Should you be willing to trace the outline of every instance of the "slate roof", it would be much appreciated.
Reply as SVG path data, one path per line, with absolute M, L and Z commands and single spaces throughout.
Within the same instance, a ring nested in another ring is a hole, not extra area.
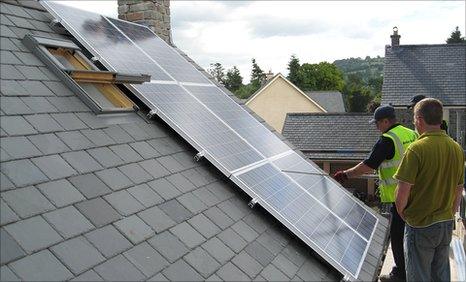
M 312 159 L 343 160 L 361 160 L 365 158 L 371 150 L 373 145 L 377 140 L 380 135 L 373 124 L 368 124 L 372 117 L 372 114 L 354 113 L 289 113 L 286 118 L 282 134 L 308 157 Z
M 197 152 L 161 120 L 147 120 L 144 113 L 119 114 L 117 118 L 103 115 L 97 116 L 21 43 L 21 39 L 28 33 L 55 38 L 64 38 L 47 27 L 51 17 L 34 2 L 21 0 L 22 7 L 1 2 L 1 97 L 0 232 L 0 280 L 83 280 L 87 281 L 110 280 L 246 280 L 341 280 L 341 275 L 315 255 L 313 251 L 259 206 L 252 209 L 248 207 L 248 197 L 207 161 L 195 162 L 192 158 Z M 375 234 L 361 274 L 362 279 L 373 280 L 382 259 L 382 248 L 386 238 L 387 223 L 383 219 Z
M 442 101 L 445 106 L 466 106 L 466 44 L 462 43 L 456 44 L 420 45 L 402 45 L 394 47 L 387 46 L 385 54 L 384 73 L 384 78 L 382 90 L 382 103 L 386 104 L 390 103 L 396 106 L 406 106 L 414 95 L 423 95 L 436 98 Z
M 332 113 L 337 113 L 346 112 L 344 103 L 342 95 L 339 91 L 303 91 L 307 96 L 314 101 L 324 108 L 327 112 Z

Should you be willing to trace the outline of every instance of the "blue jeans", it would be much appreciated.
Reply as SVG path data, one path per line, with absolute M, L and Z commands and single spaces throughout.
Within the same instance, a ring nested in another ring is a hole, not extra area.
M 453 221 L 445 221 L 422 228 L 415 228 L 405 225 L 404 246 L 405 257 L 406 281 L 450 281 L 449 247 L 452 237 Z

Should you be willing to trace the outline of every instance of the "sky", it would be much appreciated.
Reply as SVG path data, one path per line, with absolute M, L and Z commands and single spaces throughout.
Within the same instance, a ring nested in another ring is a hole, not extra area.
M 171 1 L 170 6 L 173 43 L 186 53 L 200 65 L 207 69 L 211 63 L 219 62 L 227 69 L 237 65 L 244 79 L 248 83 L 251 70 L 251 58 L 255 58 L 260 67 L 267 72 L 287 74 L 287 64 L 292 54 L 296 55 L 302 63 L 316 63 L 353 57 L 384 56 L 385 45 L 390 44 L 390 35 L 394 26 L 398 26 L 401 44 L 443 44 L 457 25 L 464 36 L 465 32 L 466 11 L 465 1 Z M 64 1 L 65 4 L 117 18 L 117 1 Z

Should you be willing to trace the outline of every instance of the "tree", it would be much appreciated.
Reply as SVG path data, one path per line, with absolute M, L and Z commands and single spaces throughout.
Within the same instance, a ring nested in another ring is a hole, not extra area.
M 344 80 L 341 71 L 333 64 L 326 62 L 322 62 L 318 64 L 310 64 L 306 63 L 301 66 L 299 72 L 299 78 L 300 82 L 297 86 L 302 89 L 300 90 L 306 91 L 335 90 L 342 91 L 344 84 Z
M 287 68 L 289 71 L 288 77 L 287 75 L 288 80 L 297 86 L 300 87 L 301 83 L 299 74 L 300 68 L 301 66 L 298 58 L 294 55 L 292 55 L 288 64 L 288 68 Z
M 364 82 L 360 74 L 350 74 L 345 85 L 343 90 L 343 94 L 346 100 L 346 103 L 350 112 L 363 112 L 367 111 L 368 107 L 368 103 L 373 100 L 373 96 L 371 94 L 369 87 L 365 86 Z
M 253 57 L 252 60 L 252 67 L 250 83 L 255 88 L 254 92 L 259 88 L 266 79 L 266 75 L 256 62 L 256 61 Z
M 463 37 L 461 37 L 461 33 L 458 26 L 457 25 L 454 31 L 453 30 L 450 36 L 446 41 L 447 44 L 456 43 L 461 43 L 466 42 L 465 38 Z
M 211 62 L 210 67 L 208 70 L 209 74 L 213 76 L 216 81 L 222 83 L 224 82 L 224 76 L 225 78 L 224 70 L 223 66 L 219 63 L 218 62 L 213 64 Z
M 229 69 L 226 74 L 224 80 L 224 84 L 227 89 L 233 92 L 235 92 L 239 90 L 243 85 L 242 81 L 243 79 L 241 75 L 240 76 L 240 72 L 236 66 L 233 66 L 233 68 Z

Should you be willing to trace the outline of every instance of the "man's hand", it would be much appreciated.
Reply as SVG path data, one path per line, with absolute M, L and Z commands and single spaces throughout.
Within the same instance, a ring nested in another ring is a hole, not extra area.
M 344 171 L 337 171 L 333 176 L 333 178 L 341 184 L 342 184 L 346 181 L 348 180 L 348 176 L 347 175 Z

